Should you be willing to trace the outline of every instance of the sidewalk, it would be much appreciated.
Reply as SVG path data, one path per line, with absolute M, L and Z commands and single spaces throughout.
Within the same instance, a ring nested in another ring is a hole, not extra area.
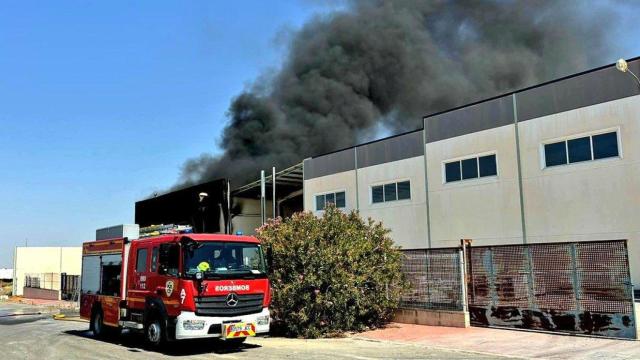
M 5 304 L 17 304 L 30 305 L 34 308 L 38 308 L 40 312 L 47 313 L 55 314 L 60 313 L 71 314 L 79 312 L 79 305 L 77 302 L 58 300 L 30 299 L 16 296 L 4 301 Z
M 435 348 L 459 350 L 523 358 L 548 359 L 605 359 L 609 360 L 626 359 L 640 359 L 640 342 L 636 341 L 618 340 L 576 336 L 559 335 L 526 331 L 494 329 L 474 327 L 468 328 L 451 328 L 391 323 L 387 328 L 367 332 L 356 335 L 357 338 L 385 341 L 412 343 Z

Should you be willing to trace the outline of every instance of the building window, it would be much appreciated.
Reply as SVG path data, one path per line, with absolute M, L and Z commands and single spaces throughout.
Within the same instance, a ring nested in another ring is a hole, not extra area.
M 444 174 L 446 183 L 459 181 L 461 180 L 476 179 L 481 177 L 496 176 L 497 172 L 496 155 L 492 153 L 491 155 L 477 156 L 470 158 L 448 162 L 444 163 Z
M 346 200 L 345 191 L 340 192 L 335 192 L 317 195 L 315 196 L 316 202 L 316 210 L 319 211 L 324 210 L 328 204 L 332 203 L 338 208 L 346 208 Z
M 606 133 L 586 136 L 545 144 L 544 149 L 545 166 L 550 167 L 613 157 L 619 156 L 617 131 L 613 131 Z
M 406 200 L 411 198 L 410 181 L 404 181 L 400 182 L 396 182 L 373 186 L 371 188 L 371 197 L 372 203 L 380 203 L 393 201 L 400 200 Z

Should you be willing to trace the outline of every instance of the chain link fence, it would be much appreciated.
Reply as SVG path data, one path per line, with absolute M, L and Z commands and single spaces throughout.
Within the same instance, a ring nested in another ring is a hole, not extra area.
M 572 333 L 629 338 L 635 338 L 635 314 L 626 240 L 614 241 L 597 241 L 566 243 L 547 243 L 493 246 L 476 246 L 468 248 L 468 283 L 469 310 L 472 324 L 478 326 L 499 326 Z
M 462 311 L 464 307 L 464 296 L 461 255 L 461 250 L 457 248 L 443 248 L 441 249 L 429 249 L 403 250 L 402 270 L 409 283 L 409 289 L 402 295 L 400 307 L 408 309 L 418 309 L 441 310 Z

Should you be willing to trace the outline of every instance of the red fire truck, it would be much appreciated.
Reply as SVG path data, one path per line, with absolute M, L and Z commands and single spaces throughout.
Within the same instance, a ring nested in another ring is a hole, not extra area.
M 90 321 L 90 328 L 97 337 L 126 328 L 144 332 L 146 341 L 155 347 L 166 341 L 211 337 L 222 338 L 233 344 L 240 344 L 246 337 L 269 333 L 269 318 L 270 288 L 266 272 L 265 257 L 259 242 L 255 237 L 217 234 L 171 234 L 130 241 L 124 238 L 87 242 L 83 244 L 82 279 L 80 316 Z

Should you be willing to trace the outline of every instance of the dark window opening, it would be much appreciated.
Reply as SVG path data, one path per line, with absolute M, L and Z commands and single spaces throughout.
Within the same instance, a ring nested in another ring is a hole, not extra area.
M 591 157 L 591 150 L 590 137 L 585 137 L 583 138 L 573 139 L 567 141 L 567 145 L 569 158 L 569 163 L 579 162 L 592 160 Z
M 384 202 L 384 193 L 383 186 L 376 186 L 372 187 L 372 202 L 375 203 L 380 203 Z
M 619 156 L 617 132 L 610 132 L 608 133 L 588 136 L 544 145 L 545 159 L 545 164 L 547 167 L 587 161 Z
M 344 190 L 343 192 L 329 193 L 321 195 L 316 195 L 316 210 L 319 211 L 323 210 L 330 204 L 334 204 L 338 208 L 342 208 L 346 207 L 346 196 Z
M 337 208 L 342 208 L 346 207 L 346 199 L 345 192 L 339 192 L 335 193 L 335 204 Z
M 462 180 L 475 179 L 480 177 L 495 176 L 497 175 L 497 167 L 496 154 L 476 157 L 445 163 L 445 182 L 448 183 Z
M 479 164 L 479 173 L 480 177 L 492 176 L 496 176 L 497 172 L 496 155 L 490 155 L 484 156 L 478 158 Z
M 156 272 L 157 268 L 158 256 L 158 247 L 154 247 L 152 250 L 151 264 L 151 268 L 150 271 L 152 272 Z
M 411 197 L 410 186 L 410 182 L 409 181 L 405 181 L 403 182 L 398 182 L 397 185 L 397 196 L 398 200 L 403 200 L 410 199 Z
M 145 272 L 147 268 L 147 249 L 138 249 L 137 253 L 136 262 L 136 272 Z
M 100 294 L 104 295 L 113 296 L 120 296 L 120 284 L 121 264 L 102 264 L 102 278 L 101 290 Z
M 461 161 L 462 169 L 462 179 L 470 179 L 477 178 L 478 176 L 478 167 L 477 158 L 471 158 L 473 159 L 469 159 L 463 160 Z
M 178 244 L 163 244 L 160 246 L 159 257 L 159 273 L 175 277 L 179 276 L 179 269 L 180 249 Z
M 372 195 L 372 203 L 378 203 L 394 201 L 399 200 L 406 200 L 411 198 L 410 181 L 404 181 L 400 182 L 397 182 L 374 186 L 371 187 Z
M 325 206 L 325 196 L 323 195 L 317 195 L 316 198 L 316 210 L 319 211 L 324 210 Z
M 600 159 L 619 156 L 617 133 L 612 131 L 610 133 L 595 135 L 592 137 L 593 145 L 593 151 L 594 159 Z
M 455 161 L 457 162 L 446 163 L 445 166 L 445 172 L 446 182 L 452 182 L 461 180 L 460 161 Z
M 547 167 L 567 164 L 567 158 L 565 141 L 557 143 L 549 144 L 544 145 L 545 157 L 545 162 Z
M 396 183 L 391 183 L 393 184 L 385 184 L 384 187 L 384 202 L 397 200 L 396 189 Z
M 330 193 L 325 195 L 325 203 L 326 205 L 330 204 L 334 204 L 335 206 L 335 195 L 334 193 Z

